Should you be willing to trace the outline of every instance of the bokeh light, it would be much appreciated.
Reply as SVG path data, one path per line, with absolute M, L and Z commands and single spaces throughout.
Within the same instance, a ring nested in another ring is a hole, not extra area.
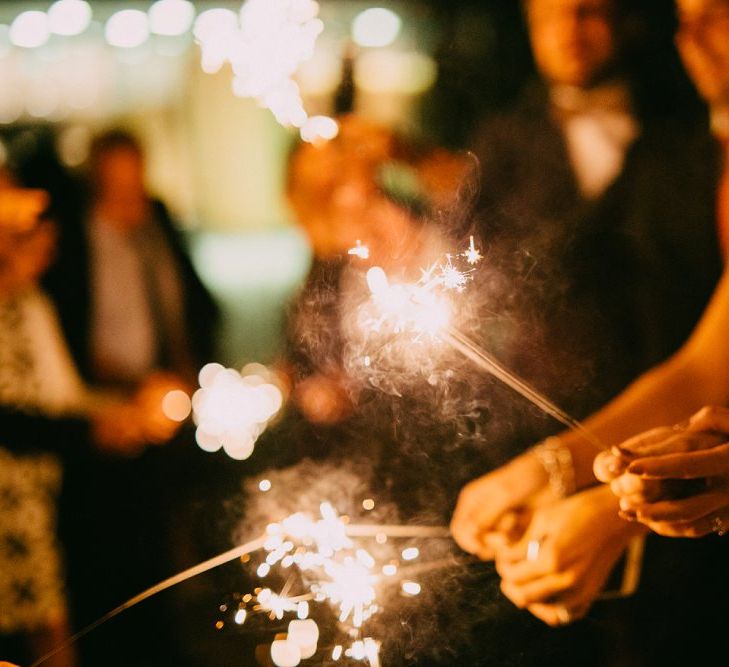
M 401 30 L 402 22 L 398 14 L 388 9 L 382 8 L 369 8 L 358 14 L 352 22 L 352 38 L 359 45 L 365 47 L 383 47 L 388 46 L 396 40 Z
M 107 41 L 111 46 L 115 46 L 121 48 L 134 48 L 143 44 L 149 38 L 149 28 L 147 14 L 143 11 L 132 9 L 125 9 L 117 12 L 110 17 L 105 26 L 105 36 Z
M 199 374 L 200 387 L 192 397 L 194 420 L 197 425 L 196 438 L 198 445 L 205 451 L 214 452 L 223 449 L 227 455 L 236 460 L 245 460 L 253 453 L 256 441 L 283 406 L 283 393 L 280 387 L 281 381 L 274 372 L 258 364 L 246 366 L 241 372 L 215 363 L 210 363 L 203 367 Z
M 41 46 L 47 42 L 50 36 L 50 29 L 48 16 L 45 12 L 33 10 L 23 12 L 17 16 L 11 25 L 9 34 L 10 40 L 16 46 L 28 48 L 35 48 Z
M 74 36 L 82 33 L 87 29 L 91 22 L 92 16 L 92 9 L 88 2 L 84 0 L 58 0 L 50 6 L 48 12 L 49 26 L 52 33 L 65 36 Z
M 159 0 L 153 3 L 148 12 L 149 24 L 150 31 L 155 34 L 167 36 L 176 36 L 184 34 L 191 28 L 195 15 L 195 10 L 193 4 L 187 0 Z

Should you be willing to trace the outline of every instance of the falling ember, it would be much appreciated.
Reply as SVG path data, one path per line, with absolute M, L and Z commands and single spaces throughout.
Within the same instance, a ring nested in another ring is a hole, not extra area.
M 419 550 L 415 547 L 412 547 L 402 550 L 402 559 L 408 561 L 417 559 L 419 555 Z
M 474 237 L 472 234 L 470 238 L 469 248 L 461 254 L 470 265 L 474 265 L 480 262 L 483 257 L 480 252 L 475 246 Z
M 361 240 L 357 239 L 355 247 L 348 249 L 348 255 L 355 256 L 359 258 L 364 260 L 368 259 L 370 255 L 368 246 L 362 244 Z
M 403 593 L 409 595 L 414 596 L 418 595 L 421 591 L 421 586 L 417 582 L 409 581 L 404 581 L 401 586 Z

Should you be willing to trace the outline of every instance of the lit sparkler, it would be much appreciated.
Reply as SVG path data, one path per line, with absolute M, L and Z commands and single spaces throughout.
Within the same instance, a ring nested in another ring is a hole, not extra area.
M 334 609 L 339 623 L 351 628 L 354 640 L 344 654 L 358 660 L 378 656 L 379 644 L 369 637 L 361 637 L 362 627 L 379 609 L 376 589 L 382 575 L 375 558 L 368 550 L 354 541 L 349 533 L 347 522 L 338 516 L 331 503 L 321 502 L 317 519 L 300 511 L 277 523 L 269 524 L 263 548 L 268 552 L 264 564 L 271 566 L 279 565 L 283 571 L 295 566 L 301 575 L 304 590 L 300 595 L 276 594 L 267 588 L 258 590 L 250 601 L 253 611 L 268 611 L 279 620 L 287 613 L 296 614 L 300 621 L 308 621 L 313 629 L 317 627 L 313 619 L 308 619 L 308 606 L 302 609 L 302 603 L 310 600 L 319 603 L 327 603 Z M 297 646 L 309 647 L 307 651 L 302 650 L 299 659 L 310 657 L 316 652 L 316 639 L 312 629 L 309 641 L 291 641 L 291 630 L 286 640 L 287 647 L 274 643 L 271 648 L 272 661 L 280 667 L 289 663 L 289 656 L 293 655 Z M 369 650 L 362 651 L 365 641 Z M 371 665 L 377 664 L 376 660 L 370 660 Z
M 507 368 L 489 353 L 459 331 L 451 324 L 452 302 L 446 297 L 449 291 L 462 292 L 472 277 L 473 268 L 464 270 L 459 268 L 450 254 L 446 254 L 444 261 L 435 263 L 422 271 L 421 279 L 414 283 L 391 284 L 385 271 L 380 267 L 372 267 L 367 273 L 367 281 L 375 311 L 364 318 L 364 325 L 374 332 L 381 332 L 386 325 L 395 333 L 409 332 L 417 337 L 428 334 L 445 342 L 480 368 L 498 379 L 568 428 L 579 431 L 588 441 L 600 449 L 606 448 L 581 422 L 567 413 Z M 469 248 L 455 257 L 464 257 L 469 264 L 476 264 L 482 257 L 471 236 Z
M 472 234 L 470 237 L 469 248 L 464 251 L 462 255 L 470 265 L 475 265 L 479 263 L 483 257 L 480 252 L 475 246 L 474 237 Z
M 251 364 L 238 371 L 215 363 L 204 366 L 199 375 L 200 387 L 192 397 L 193 419 L 197 425 L 196 441 L 204 451 L 215 452 L 222 448 L 230 457 L 240 460 L 248 458 L 254 450 L 255 442 L 282 407 L 283 396 L 275 374 L 259 364 Z
M 234 75 L 232 86 L 235 96 L 253 99 L 261 106 L 270 110 L 282 125 L 299 128 L 301 137 L 305 142 L 334 138 L 338 131 L 337 122 L 326 116 L 309 116 L 304 107 L 299 87 L 294 78 L 300 64 L 312 57 L 317 39 L 325 27 L 318 17 L 319 5 L 313 0 L 247 0 L 242 6 L 238 16 L 230 10 L 219 8 L 207 10 L 199 15 L 193 33 L 200 46 L 203 70 L 211 74 L 219 71 L 227 61 L 231 64 Z
M 377 602 L 377 584 L 388 578 L 368 551 L 354 541 L 352 537 L 433 538 L 449 538 L 448 528 L 438 526 L 422 526 L 349 524 L 345 517 L 338 516 L 331 503 L 321 502 L 319 519 L 300 512 L 268 526 L 263 535 L 196 565 L 145 590 L 104 615 L 34 662 L 30 667 L 38 667 L 106 622 L 155 595 L 176 585 L 233 560 L 243 559 L 260 550 L 267 552 L 265 562 L 271 566 L 278 565 L 285 570 L 296 565 L 308 587 L 301 595 L 291 595 L 285 590 L 277 594 L 268 587 L 256 589 L 255 594 L 244 594 L 234 616 L 234 623 L 242 626 L 254 613 L 264 613 L 279 621 L 289 614 L 296 616 L 289 623 L 286 638 L 273 640 L 271 647 L 271 658 L 278 667 L 295 666 L 314 655 L 318 649 L 319 630 L 315 621 L 308 616 L 311 602 L 325 602 L 335 607 L 340 623 L 347 622 L 351 627 L 352 643 L 346 648 L 341 644 L 332 651 L 332 659 L 337 660 L 344 656 L 369 663 L 370 667 L 379 667 L 379 642 L 371 637 L 362 636 L 362 626 L 379 608 Z M 402 581 L 402 590 L 412 596 L 420 592 L 417 582 Z M 417 573 L 413 568 L 404 568 L 401 572 L 408 576 Z M 431 564 L 438 567 L 453 565 L 453 561 Z

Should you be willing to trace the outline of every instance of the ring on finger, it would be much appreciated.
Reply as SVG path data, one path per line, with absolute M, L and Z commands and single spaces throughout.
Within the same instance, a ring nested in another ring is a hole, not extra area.
M 527 545 L 526 560 L 530 562 L 534 562 L 538 559 L 543 540 L 545 538 L 539 538 L 530 540 Z
M 572 621 L 572 614 L 566 606 L 562 605 L 556 608 L 557 620 L 559 625 L 569 625 Z

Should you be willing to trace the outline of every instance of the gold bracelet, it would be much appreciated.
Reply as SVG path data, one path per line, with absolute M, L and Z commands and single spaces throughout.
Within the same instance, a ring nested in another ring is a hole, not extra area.
M 574 493 L 576 489 L 574 467 L 571 452 L 558 436 L 551 436 L 532 448 L 532 452 L 537 458 L 547 474 L 550 487 L 558 498 L 564 498 Z

